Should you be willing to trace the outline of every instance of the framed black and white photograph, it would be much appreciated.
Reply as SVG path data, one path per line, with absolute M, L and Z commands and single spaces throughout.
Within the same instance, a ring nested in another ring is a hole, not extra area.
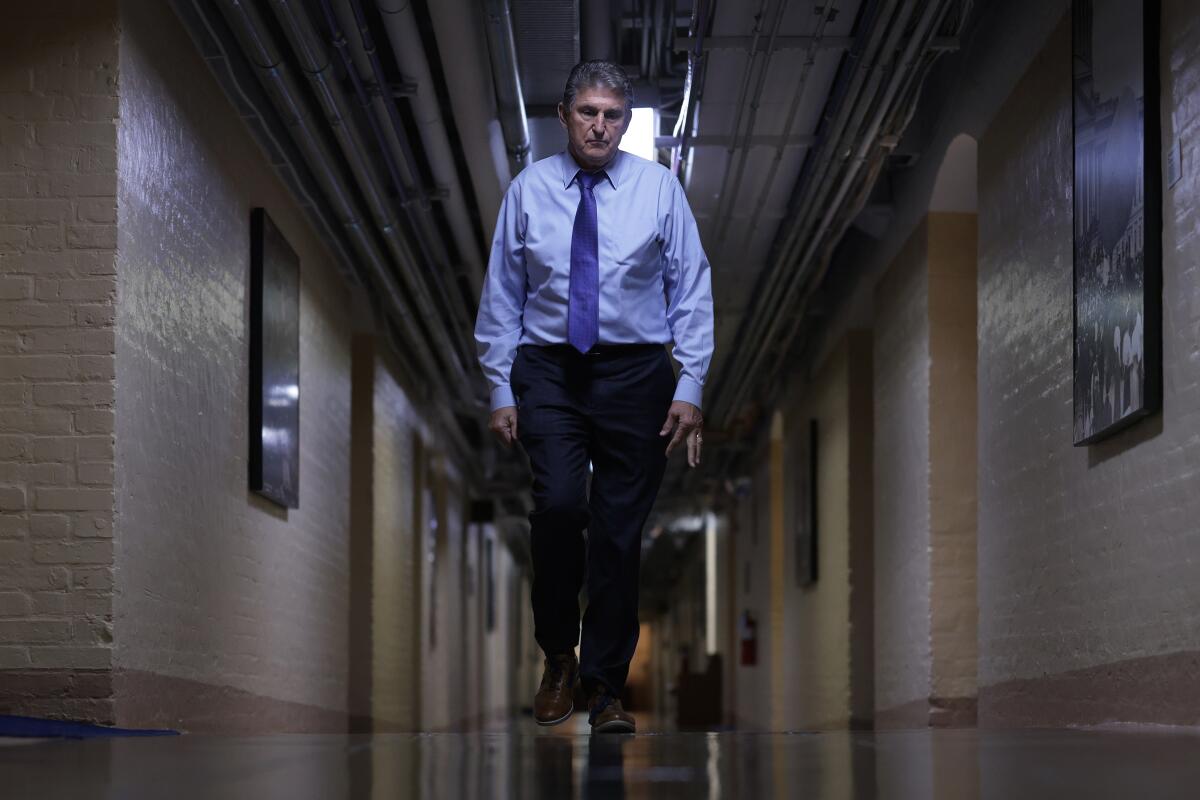
M 286 508 L 299 508 L 299 402 L 300 398 L 299 351 L 299 258 L 263 208 L 255 208 L 251 216 L 250 359 L 249 413 L 250 425 L 249 481 L 251 490 Z
M 1126 0 L 1076 0 L 1073 5 L 1074 265 L 1074 444 L 1085 445 L 1098 441 L 1155 412 L 1161 407 L 1161 203 L 1157 1 L 1133 2 Z
M 793 440 L 795 506 L 793 510 L 794 526 L 795 573 L 797 585 L 803 587 L 815 583 L 818 577 L 817 558 L 818 466 L 818 421 L 813 419 L 796 434 Z

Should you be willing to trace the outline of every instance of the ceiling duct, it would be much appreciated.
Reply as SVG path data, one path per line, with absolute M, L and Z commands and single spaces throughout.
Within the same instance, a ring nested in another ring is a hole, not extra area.
M 579 3 L 575 0 L 564 2 L 560 0 L 510 0 L 513 19 L 515 41 L 520 54 L 519 73 L 526 104 L 534 106 L 555 106 L 561 99 L 564 81 L 572 68 L 580 59 L 579 23 Z
M 579 60 L 579 5 L 577 1 L 565 2 L 558 0 L 511 0 L 516 45 L 520 54 L 519 71 L 528 117 L 533 160 L 545 158 L 563 149 L 564 138 L 556 109 L 562 95 L 563 85 L 571 69 Z

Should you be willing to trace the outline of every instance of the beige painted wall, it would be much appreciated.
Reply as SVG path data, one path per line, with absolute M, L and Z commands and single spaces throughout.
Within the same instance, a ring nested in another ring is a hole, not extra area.
M 414 442 L 420 431 L 417 415 L 384 356 L 374 357 L 374 406 L 372 542 L 372 678 L 373 694 L 372 713 L 378 729 L 416 730 L 420 727 L 418 688 L 419 643 L 414 622 L 414 609 L 419 608 L 419 568 L 414 530 L 415 507 Z
M 931 612 L 932 694 L 936 716 L 950 717 L 963 703 L 969 718 L 976 693 L 978 611 L 976 577 L 977 480 L 976 309 L 977 216 L 973 213 L 934 212 L 928 218 L 930 393 L 929 399 Z
M 929 632 L 930 602 L 929 414 L 930 376 L 928 292 L 929 285 L 927 227 L 922 220 L 876 288 L 874 365 L 875 609 L 876 708 L 885 711 L 929 697 L 931 661 Z
M 770 582 L 770 502 L 769 443 L 764 436 L 756 448 L 754 456 L 747 460 L 751 483 L 748 494 L 738 499 L 737 512 L 740 516 L 736 554 L 737 560 L 734 604 L 736 629 L 743 612 L 749 610 L 757 620 L 757 664 L 742 665 L 739 650 L 735 654 L 735 720 L 740 725 L 762 730 L 771 728 L 772 687 L 770 667 L 771 663 Z
M 876 290 L 875 367 L 875 576 L 876 706 L 881 726 L 973 724 L 975 711 L 978 607 L 976 597 L 976 376 L 975 309 L 976 287 L 976 216 L 965 212 L 931 212 L 921 221 Z
M 783 729 L 849 728 L 852 715 L 852 671 L 851 638 L 854 626 L 851 610 L 852 594 L 859 578 L 852 571 L 852 546 L 862 547 L 862 539 L 851 541 L 852 495 L 861 476 L 851 470 L 852 440 L 870 433 L 851 414 L 851 358 L 870 354 L 844 340 L 797 395 L 785 418 L 789 455 L 788 459 L 785 570 L 786 631 L 783 643 L 787 687 L 782 722 Z M 798 513 L 808 513 L 797 500 L 802 471 L 795 460 L 802 452 L 811 419 L 818 421 L 818 581 L 806 587 L 798 586 L 795 579 L 795 532 Z M 856 465 L 859 470 L 870 469 L 869 462 Z
M 733 717 L 749 729 L 843 728 L 871 719 L 872 649 L 871 475 L 870 336 L 856 331 L 836 346 L 809 382 L 796 384 L 787 394 L 778 419 L 778 452 L 773 471 L 768 442 L 760 447 L 753 493 L 739 504 L 735 610 L 773 608 L 773 615 L 759 614 L 759 664 L 755 667 L 736 666 Z M 797 462 L 812 419 L 818 419 L 818 582 L 801 588 L 795 579 L 795 525 L 803 510 L 797 498 L 802 471 Z M 762 498 L 762 484 L 777 495 L 779 520 L 771 514 L 772 500 Z M 737 637 L 733 637 L 735 665 L 739 654 Z M 750 591 L 746 592 L 746 566 L 749 565 Z M 767 604 L 777 596 L 777 608 Z
M 425 560 L 422 566 L 422 644 L 421 648 L 422 728 L 428 730 L 444 730 L 462 728 L 468 721 L 468 708 L 466 704 L 466 661 L 470 655 L 464 635 L 468 600 L 463 585 L 462 561 L 466 547 L 465 501 L 459 475 L 431 444 L 426 469 L 426 499 L 424 521 Z

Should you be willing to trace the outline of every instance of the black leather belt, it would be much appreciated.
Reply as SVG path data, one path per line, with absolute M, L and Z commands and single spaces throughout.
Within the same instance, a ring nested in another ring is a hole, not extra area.
M 645 352 L 655 349 L 661 350 L 666 346 L 661 343 L 627 343 L 625 344 L 596 344 L 585 354 L 581 354 L 575 347 L 569 344 L 540 345 L 545 351 L 566 355 L 598 357 L 607 355 L 630 354 Z

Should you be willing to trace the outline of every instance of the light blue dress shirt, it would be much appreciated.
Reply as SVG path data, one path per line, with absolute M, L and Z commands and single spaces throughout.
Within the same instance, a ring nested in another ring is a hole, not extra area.
M 713 309 L 710 268 L 681 184 L 665 167 L 621 150 L 605 169 L 608 178 L 595 187 L 599 236 L 599 344 L 674 343 L 673 355 L 681 367 L 674 398 L 699 406 L 713 350 Z M 567 151 L 536 162 L 521 172 L 509 186 L 500 209 L 475 327 L 479 361 L 490 386 L 491 410 L 515 405 L 509 375 L 518 345 L 566 344 L 572 230 L 579 201 L 578 166 Z

